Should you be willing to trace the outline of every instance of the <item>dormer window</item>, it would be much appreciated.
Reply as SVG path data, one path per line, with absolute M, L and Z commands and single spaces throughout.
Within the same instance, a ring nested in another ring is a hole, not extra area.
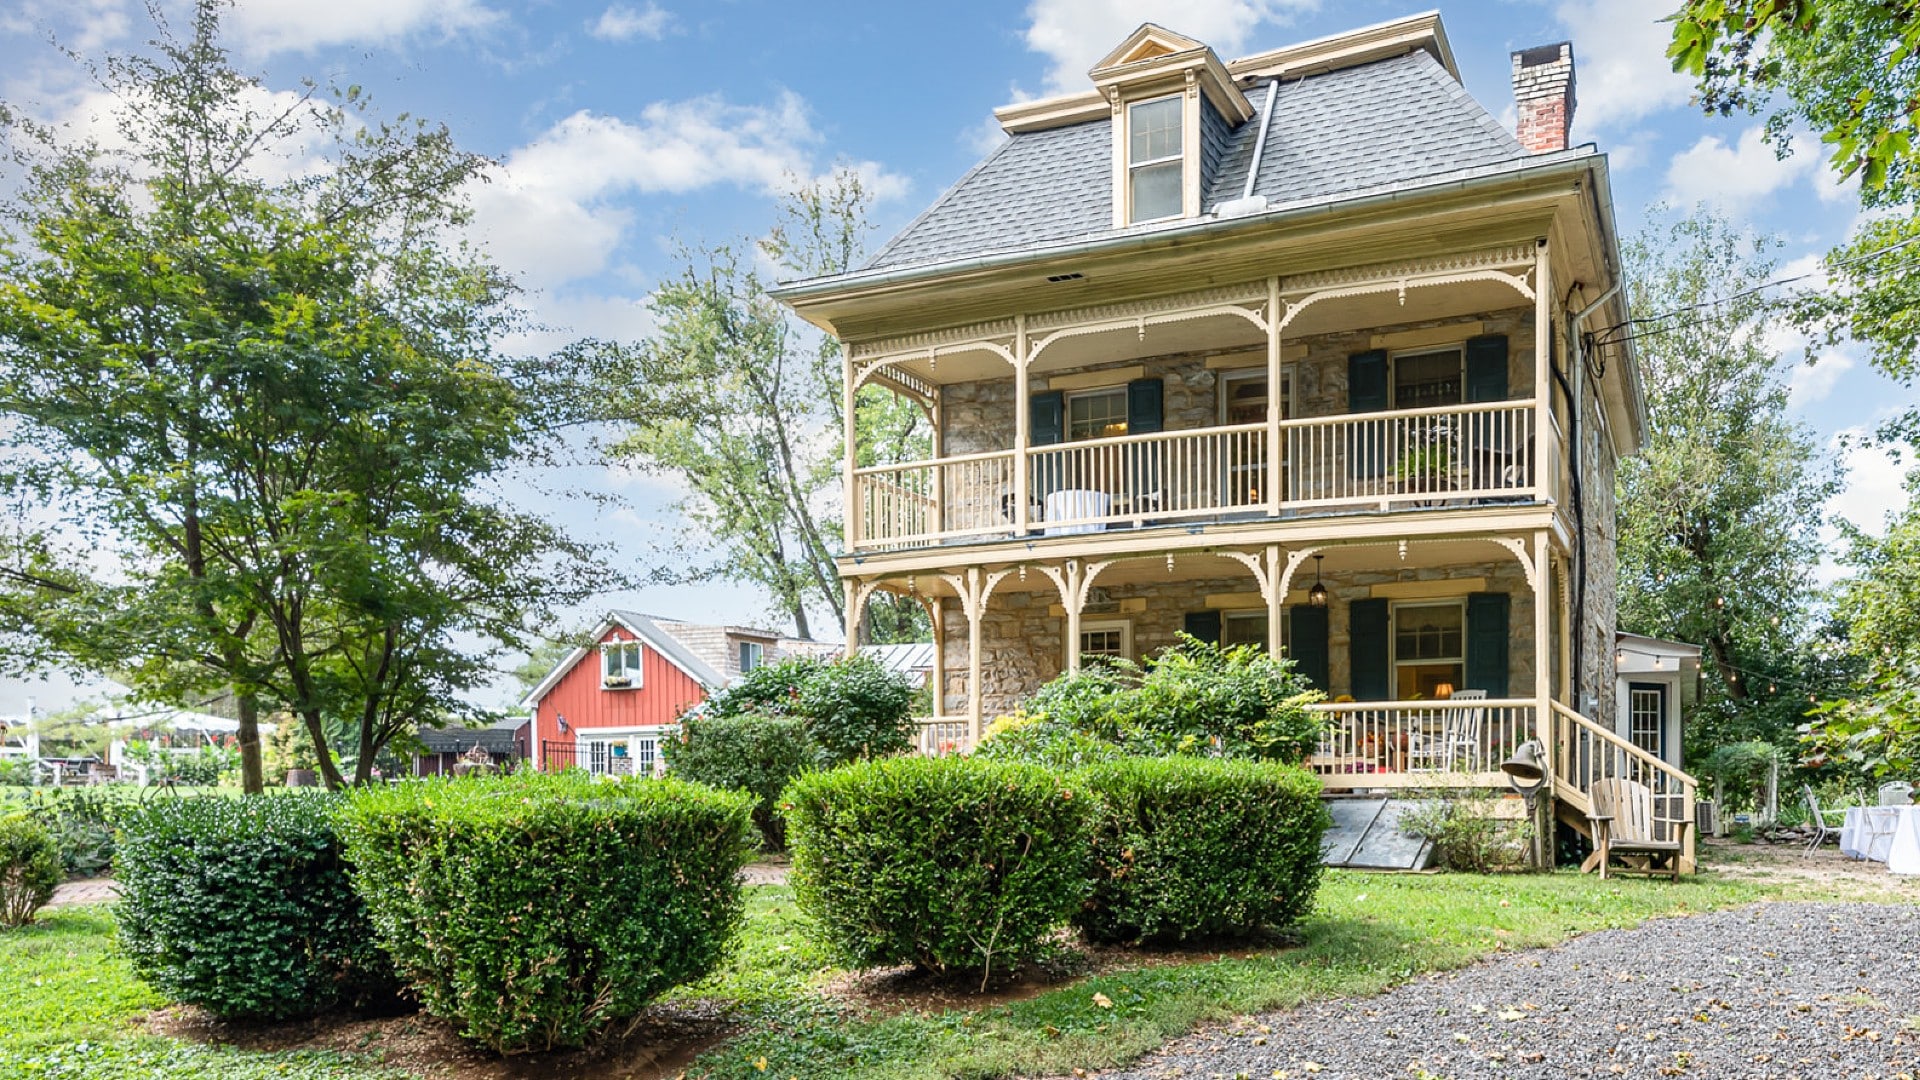
M 1128 172 L 1129 224 L 1182 216 L 1185 208 L 1183 188 L 1184 158 L 1184 109 L 1181 95 L 1131 103 L 1128 107 Z

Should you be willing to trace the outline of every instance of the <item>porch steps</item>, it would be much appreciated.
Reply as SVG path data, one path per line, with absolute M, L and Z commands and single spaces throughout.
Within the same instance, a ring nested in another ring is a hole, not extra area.
M 1326 866 L 1357 869 L 1406 871 L 1425 869 L 1433 864 L 1435 857 L 1432 843 L 1402 832 L 1401 821 L 1405 814 L 1423 804 L 1418 800 L 1336 796 L 1323 799 L 1332 817 L 1332 823 L 1322 840 L 1323 861 Z

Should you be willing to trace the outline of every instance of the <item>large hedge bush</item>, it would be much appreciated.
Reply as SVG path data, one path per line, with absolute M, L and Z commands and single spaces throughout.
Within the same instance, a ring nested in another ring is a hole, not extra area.
M 840 659 L 796 658 L 757 668 L 708 700 L 700 709 L 707 716 L 751 715 L 793 717 L 803 721 L 818 764 L 825 769 L 852 761 L 889 756 L 910 750 L 914 743 L 914 689 L 903 676 L 888 671 L 869 656 Z
M 367 912 L 348 881 L 336 822 L 339 798 L 319 792 L 270 797 L 161 799 L 125 815 L 115 871 L 122 899 L 117 910 L 120 946 L 143 978 L 173 1000 L 200 1005 L 222 1018 L 281 1019 L 315 1014 L 337 1005 L 380 1006 L 392 1003 L 397 985 L 391 965 L 376 943 Z
M 1309 909 L 1321 875 L 1321 839 L 1328 822 L 1318 781 L 1303 769 L 1271 763 L 1172 757 L 1127 759 L 1091 766 L 1069 776 L 1088 789 L 1096 807 L 1089 865 L 1091 892 L 1073 921 L 1090 939 L 1103 942 L 1176 941 L 1199 937 L 1257 936 L 1289 926 Z
M 118 823 L 136 803 L 123 794 L 127 789 L 111 785 L 96 787 L 38 789 L 28 793 L 25 803 L 26 812 L 45 828 L 57 847 L 64 870 L 70 875 L 84 877 L 103 875 L 111 871 L 116 848 Z
M 368 904 L 378 935 L 428 1011 L 453 1023 L 462 1035 L 504 1054 L 584 1045 L 637 1013 L 662 990 L 706 975 L 723 957 L 745 911 L 738 874 L 751 852 L 750 797 L 671 779 L 599 782 L 580 774 L 521 774 L 506 777 L 429 781 L 355 793 L 342 817 L 357 888 Z
M 0 929 L 22 926 L 31 921 L 35 913 L 50 900 L 62 877 L 57 847 L 43 827 L 23 814 L 0 815 Z
M 696 713 L 682 718 L 680 734 L 664 743 L 665 762 L 675 776 L 725 790 L 745 791 L 757 799 L 752 815 L 764 848 L 775 851 L 785 849 L 785 823 L 776 803 L 787 785 L 814 762 L 816 749 L 808 737 L 805 722 L 795 717 L 745 715 L 707 715 Z
M 843 960 L 858 966 L 909 964 L 935 971 L 987 972 L 1035 957 L 1047 935 L 1077 908 L 1085 891 L 1089 800 L 1060 774 L 1031 765 L 959 757 L 888 759 L 803 775 L 786 792 L 795 901 L 814 921 L 828 944 Z
M 1222 756 L 1297 763 L 1312 752 L 1324 721 L 1306 707 L 1321 698 L 1294 670 L 1290 660 L 1271 658 L 1254 646 L 1220 647 L 1182 634 L 1179 643 L 1138 666 L 1122 661 L 1090 664 L 1079 672 L 1064 674 L 1040 688 L 1022 707 L 1027 715 L 1112 744 L 1125 754 L 1145 756 L 1184 755 Z

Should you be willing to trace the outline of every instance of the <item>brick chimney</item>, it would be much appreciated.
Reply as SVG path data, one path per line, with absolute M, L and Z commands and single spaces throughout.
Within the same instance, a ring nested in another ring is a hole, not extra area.
M 1512 82 L 1518 115 L 1516 133 L 1519 142 L 1533 154 L 1566 150 L 1576 101 L 1574 63 L 1570 41 L 1512 52 Z

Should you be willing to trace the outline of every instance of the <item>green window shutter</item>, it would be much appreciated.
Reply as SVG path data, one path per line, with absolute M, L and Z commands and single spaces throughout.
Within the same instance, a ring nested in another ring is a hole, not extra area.
M 1351 694 L 1357 700 L 1366 701 L 1388 700 L 1392 697 L 1389 654 L 1389 607 L 1387 599 L 1367 599 L 1352 602 L 1349 606 L 1350 640 Z
M 1214 609 L 1186 613 L 1184 620 L 1184 633 L 1208 644 L 1219 644 L 1222 632 L 1222 614 Z
M 1388 354 L 1383 350 L 1374 350 L 1349 355 L 1349 368 L 1348 385 L 1349 413 L 1358 413 L 1384 411 L 1389 408 Z
M 1330 660 L 1328 608 L 1302 604 L 1289 607 L 1289 617 L 1287 649 L 1297 672 L 1307 679 L 1314 688 L 1328 693 Z
M 1127 419 L 1129 435 L 1157 433 L 1164 430 L 1164 383 L 1160 377 L 1132 380 L 1127 385 Z
M 1476 593 L 1468 596 L 1466 610 L 1466 631 L 1465 680 L 1467 688 L 1484 690 L 1490 698 L 1506 698 L 1509 693 L 1509 626 L 1510 596 L 1504 593 Z
M 1489 335 L 1470 339 L 1465 345 L 1465 366 L 1466 400 L 1469 403 L 1506 401 L 1509 395 L 1509 346 L 1507 335 Z
M 1032 395 L 1030 402 L 1030 445 L 1037 446 L 1057 444 L 1064 440 L 1064 394 L 1060 391 L 1052 391 Z
M 1350 413 L 1384 412 L 1390 405 L 1388 354 L 1382 349 L 1349 355 L 1348 404 Z M 1351 476 L 1358 478 L 1379 477 L 1388 474 L 1393 466 L 1393 449 L 1386 424 L 1355 425 L 1349 434 L 1348 467 Z

